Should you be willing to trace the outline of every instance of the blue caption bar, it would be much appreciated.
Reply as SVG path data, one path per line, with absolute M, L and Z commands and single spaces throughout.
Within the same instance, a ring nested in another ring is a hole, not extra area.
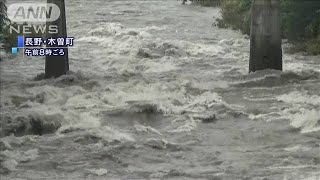
M 16 47 L 21 48 L 25 47 L 24 46 L 24 37 L 22 36 L 18 36 L 18 46 Z

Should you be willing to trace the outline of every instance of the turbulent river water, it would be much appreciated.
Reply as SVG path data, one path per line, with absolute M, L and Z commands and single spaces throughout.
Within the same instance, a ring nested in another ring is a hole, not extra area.
M 36 75 L 44 72 L 44 58 L 25 58 L 21 55 L 1 61 L 1 165 L 0 172 L 1 179 L 181 179 L 261 180 L 286 179 L 320 179 L 320 90 L 320 57 L 286 53 L 286 48 L 291 46 L 284 41 L 284 72 L 269 70 L 248 74 L 249 38 L 236 31 L 214 27 L 212 23 L 219 15 L 219 8 L 207 8 L 190 5 L 181 6 L 179 1 L 171 0 L 66 0 L 68 27 L 68 34 L 75 37 L 75 48 L 70 49 L 70 74 L 57 79 L 43 80 L 35 80 Z

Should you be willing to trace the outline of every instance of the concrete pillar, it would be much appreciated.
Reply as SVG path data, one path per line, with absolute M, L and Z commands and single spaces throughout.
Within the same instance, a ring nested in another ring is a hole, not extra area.
M 46 78 L 57 77 L 64 75 L 69 71 L 68 49 L 66 46 L 64 49 L 65 55 L 63 56 L 46 56 L 45 67 L 45 72 Z M 60 9 L 61 15 L 60 13 L 60 17 L 55 21 L 53 22 L 47 22 L 47 26 L 52 25 L 57 25 L 58 27 L 58 33 L 56 34 L 48 34 L 47 32 L 46 37 L 48 38 L 67 37 L 66 17 L 65 10 L 65 1 L 63 0 L 47 0 L 47 3 L 53 3 L 57 5 Z
M 279 6 L 280 0 L 253 0 L 252 9 L 251 27 L 250 40 L 250 53 L 249 72 L 254 72 L 258 70 L 271 69 L 282 70 L 282 59 L 281 36 L 281 26 L 280 11 Z

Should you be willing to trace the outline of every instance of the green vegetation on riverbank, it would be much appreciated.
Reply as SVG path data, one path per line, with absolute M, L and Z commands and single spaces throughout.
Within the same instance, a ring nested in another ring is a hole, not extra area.
M 3 33 L 4 34 L 6 24 L 8 20 L 6 13 L 7 9 L 5 5 L 6 1 L 7 0 L 0 0 L 0 44 L 3 41 L 4 37 Z
M 291 43 L 295 45 L 294 50 L 297 51 L 304 51 L 308 53 L 313 55 L 320 54 L 320 1 L 300 0 L 280 0 L 281 2 L 282 22 L 283 38 L 288 39 Z M 221 12 L 221 19 L 218 19 L 217 22 L 218 27 L 225 28 L 231 28 L 235 30 L 240 30 L 245 34 L 250 34 L 250 18 L 251 12 L 250 12 L 252 0 L 220 0 Z M 214 1 L 216 0 L 206 0 L 203 2 Z M 199 1 L 200 5 L 203 1 Z
M 192 3 L 197 4 L 199 4 L 203 6 L 219 6 L 221 1 L 222 0 L 192 0 Z
M 40 37 L 45 36 L 41 33 L 36 33 L 33 28 L 33 30 L 30 31 L 32 31 L 31 34 L 27 35 L 26 34 L 18 33 L 13 30 L 12 29 L 12 33 L 10 33 L 10 26 L 14 27 L 16 29 L 22 29 L 22 26 L 27 24 L 21 24 L 11 23 L 7 16 L 7 8 L 5 4 L 6 2 L 6 0 L 0 0 L 0 44 L 2 44 L 3 45 L 5 50 L 10 51 L 11 49 L 11 47 L 15 47 L 17 42 L 17 36 L 22 35 L 26 36 L 27 37 Z M 17 27 L 21 26 L 20 27 L 20 28 Z

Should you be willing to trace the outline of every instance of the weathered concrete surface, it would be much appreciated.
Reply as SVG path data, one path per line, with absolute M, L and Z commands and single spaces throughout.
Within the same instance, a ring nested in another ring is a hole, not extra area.
M 269 69 L 282 70 L 282 59 L 281 36 L 280 16 L 279 7 L 279 0 L 255 0 L 253 3 L 252 10 L 251 35 L 250 54 L 249 71 L 252 72 L 259 70 Z

